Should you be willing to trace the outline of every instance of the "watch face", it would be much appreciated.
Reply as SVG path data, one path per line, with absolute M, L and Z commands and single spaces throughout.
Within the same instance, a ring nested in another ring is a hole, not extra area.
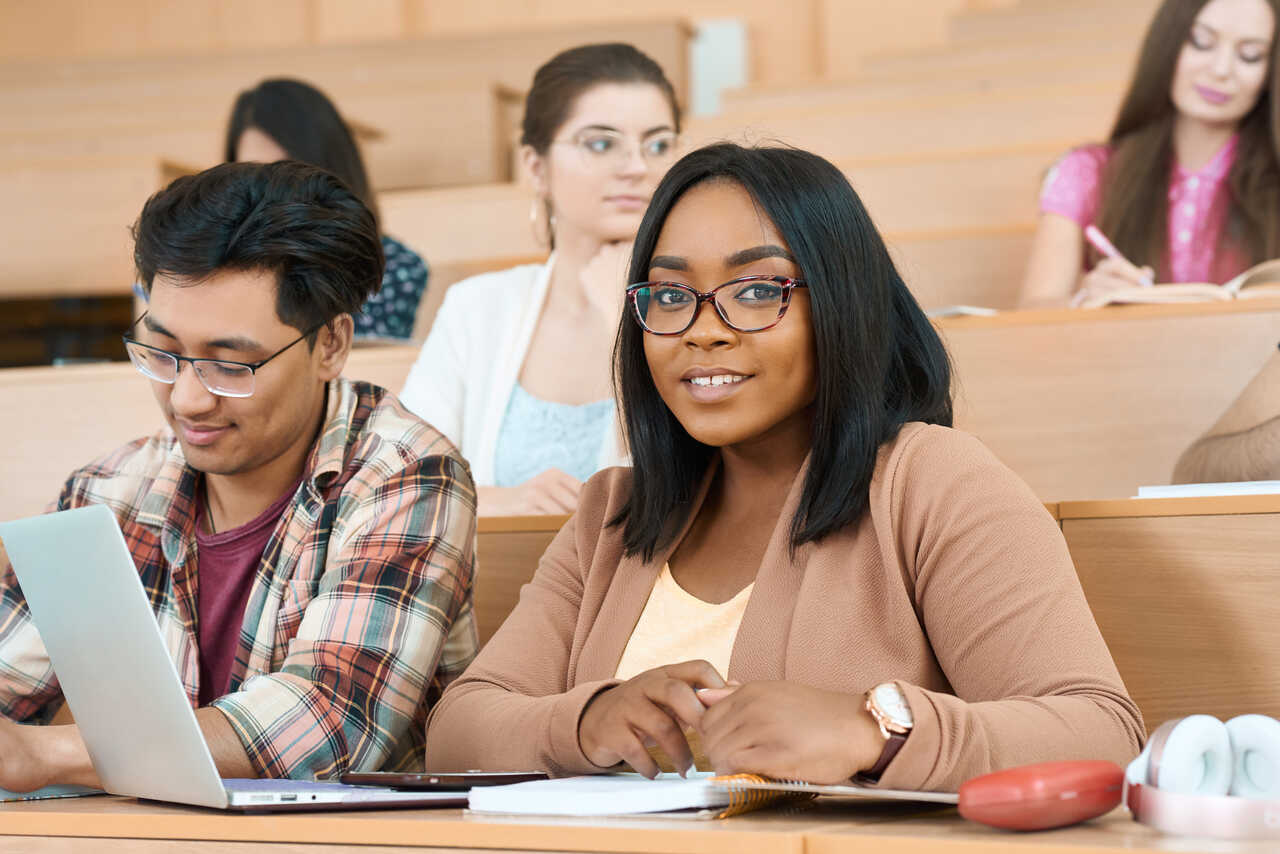
M 873 697 L 876 705 L 891 721 L 909 729 L 913 724 L 913 718 L 910 708 L 901 692 L 894 683 L 882 683 L 873 690 Z

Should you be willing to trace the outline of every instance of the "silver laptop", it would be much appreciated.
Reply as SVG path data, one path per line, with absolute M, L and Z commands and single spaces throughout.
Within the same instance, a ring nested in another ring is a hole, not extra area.
M 106 791 L 114 794 L 232 810 L 345 809 L 416 805 L 428 806 L 466 805 L 466 792 L 413 791 L 289 780 L 221 780 L 167 648 L 116 519 L 107 506 L 93 505 L 0 524 L 0 535 L 66 699 Z

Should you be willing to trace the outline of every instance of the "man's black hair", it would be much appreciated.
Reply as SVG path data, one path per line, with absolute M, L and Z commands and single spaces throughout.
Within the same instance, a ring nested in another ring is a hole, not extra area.
M 335 176 L 321 169 L 292 160 L 273 163 L 228 163 L 176 180 L 148 200 L 133 230 L 135 262 L 140 280 L 149 295 L 155 276 L 162 274 L 196 284 L 219 271 L 269 271 L 277 276 L 276 312 L 281 321 L 302 331 L 327 323 L 342 314 L 356 314 L 382 281 L 384 261 L 377 225 L 367 206 Z

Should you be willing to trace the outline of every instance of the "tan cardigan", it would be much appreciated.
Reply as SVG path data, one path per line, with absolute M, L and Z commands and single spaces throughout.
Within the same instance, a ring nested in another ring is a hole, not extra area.
M 1067 758 L 1101 758 L 1123 763 L 1138 753 L 1144 733 L 1141 715 L 1131 701 L 1088 608 L 1059 528 L 1029 488 L 973 437 L 951 429 L 912 423 L 881 449 L 870 489 L 870 511 L 860 522 L 788 555 L 788 528 L 803 486 L 803 469 L 793 484 L 766 551 L 735 643 L 727 678 L 736 681 L 786 680 L 858 694 L 883 681 L 897 680 L 914 714 L 914 730 L 880 781 L 886 787 L 952 791 L 973 775 L 1030 762 Z M 583 490 L 579 511 L 557 535 L 506 622 L 434 708 L 427 726 L 426 764 L 429 769 L 546 770 L 559 775 L 596 772 L 580 748 L 576 731 L 584 706 L 610 684 L 621 655 L 673 544 L 648 562 L 622 553 L 621 529 L 604 526 L 627 498 L 631 470 L 614 468 L 595 475 Z

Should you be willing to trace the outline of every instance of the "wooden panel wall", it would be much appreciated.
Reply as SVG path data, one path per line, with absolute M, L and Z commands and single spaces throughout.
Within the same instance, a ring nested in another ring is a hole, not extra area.
M 91 0 L 0 0 L 0 60 L 71 59 L 219 52 L 238 49 L 387 40 L 454 33 L 469 33 L 683 15 L 691 20 L 728 17 L 745 19 L 750 34 L 754 83 L 785 82 L 822 75 L 845 76 L 855 68 L 857 57 L 871 52 L 941 45 L 947 37 L 951 16 L 957 12 L 1013 5 L 1013 0 L 914 0 L 909 4 L 885 4 L 879 0 L 654 0 L 642 4 L 621 0 L 584 4 L 574 0 L 324 0 L 114 0 L 110 4 Z

